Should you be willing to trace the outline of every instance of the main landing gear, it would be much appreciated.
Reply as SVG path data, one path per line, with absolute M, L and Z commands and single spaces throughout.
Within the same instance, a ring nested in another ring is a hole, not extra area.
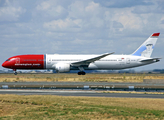
M 77 75 L 83 75 L 87 74 L 83 71 L 81 71 L 77 73 L 79 74 Z
M 13 69 L 14 73 L 14 75 L 17 75 L 16 69 Z
M 78 71 L 78 75 L 85 75 L 87 73 L 84 72 L 84 68 L 82 67 L 78 67 L 80 71 L 79 73 Z

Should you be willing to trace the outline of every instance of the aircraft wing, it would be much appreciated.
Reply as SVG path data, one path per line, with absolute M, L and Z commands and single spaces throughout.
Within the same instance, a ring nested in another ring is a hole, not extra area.
M 115 52 L 111 53 L 106 53 L 93 58 L 88 59 L 76 62 L 72 63 L 71 62 L 71 66 L 77 67 L 84 66 L 88 65 L 93 62 L 105 57 L 114 53 Z
M 153 61 L 157 62 L 161 60 L 158 60 L 162 58 L 151 58 L 149 59 L 144 59 L 139 61 L 142 62 L 148 62 Z

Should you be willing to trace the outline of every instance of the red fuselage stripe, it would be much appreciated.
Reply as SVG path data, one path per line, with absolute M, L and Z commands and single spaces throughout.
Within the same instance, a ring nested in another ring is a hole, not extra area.
M 14 69 L 44 69 L 45 67 L 45 62 L 46 64 L 44 57 L 44 55 L 17 55 L 19 56 L 14 56 L 10 58 L 9 57 L 9 61 L 5 61 L 4 66 L 4 67 Z

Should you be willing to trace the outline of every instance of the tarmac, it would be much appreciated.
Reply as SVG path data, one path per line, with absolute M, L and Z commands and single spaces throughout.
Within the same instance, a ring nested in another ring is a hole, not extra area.
M 91 97 L 106 97 L 110 98 L 108 97 L 124 98 L 147 98 L 160 99 L 164 99 L 164 95 L 162 94 L 138 94 L 122 93 L 99 93 L 95 91 L 70 91 L 72 90 L 68 91 L 54 90 L 22 90 L 4 89 L 0 89 L 0 94 L 8 94 L 25 95 L 49 95 L 66 96 L 76 96 L 80 97 L 78 96 Z
M 161 83 L 155 80 L 153 80 L 157 82 L 156 83 L 151 80 L 152 81 L 148 82 L 150 80 L 145 80 L 145 82 L 139 83 L 132 83 L 118 82 L 120 83 L 114 82 L 0 82 L 0 89 L 85 89 L 102 90 L 153 90 L 157 91 L 159 90 L 164 91 L 164 83 Z M 163 79 L 162 82 L 164 81 Z
M 145 80 L 141 83 L 129 83 L 121 82 L 123 83 L 111 82 L 0 82 L 0 94 L 8 94 L 27 95 L 50 95 L 69 96 L 77 96 L 96 97 L 112 97 L 131 98 L 158 98 L 162 99 L 164 98 L 164 94 L 140 94 L 120 93 L 110 93 L 96 92 L 100 90 L 107 91 L 139 91 L 143 92 L 147 91 L 156 92 L 164 92 L 164 80 Z

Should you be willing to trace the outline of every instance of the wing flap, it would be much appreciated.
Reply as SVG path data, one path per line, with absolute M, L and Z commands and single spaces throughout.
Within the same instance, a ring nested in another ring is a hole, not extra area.
M 88 65 L 93 62 L 105 57 L 114 53 L 115 52 L 111 53 L 106 53 L 96 57 L 84 60 L 72 63 L 71 62 L 71 66 L 79 67 L 80 66 L 84 66 Z

